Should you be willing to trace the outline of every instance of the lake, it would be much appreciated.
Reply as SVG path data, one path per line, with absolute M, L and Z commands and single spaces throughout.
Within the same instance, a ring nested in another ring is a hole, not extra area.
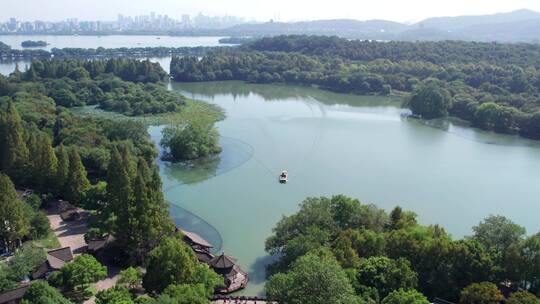
M 304 198 L 345 194 L 367 203 L 373 203 L 389 211 L 397 205 L 417 213 L 421 224 L 442 224 L 456 239 L 471 234 L 471 227 L 490 214 L 501 214 L 526 227 L 530 234 L 540 230 L 540 223 L 534 215 L 539 211 L 540 159 L 540 143 L 515 136 L 500 135 L 464 127 L 445 121 L 425 123 L 404 117 L 408 110 L 400 108 L 401 101 L 395 98 L 342 95 L 304 87 L 247 84 L 239 82 L 215 82 L 211 83 L 172 83 L 170 88 L 189 97 L 219 105 L 226 111 L 227 119 L 216 124 L 220 132 L 223 151 L 219 158 L 193 164 L 175 164 L 159 161 L 166 199 L 172 203 L 171 214 L 183 228 L 199 233 L 228 254 L 236 257 L 241 265 L 250 275 L 250 286 L 242 293 L 254 295 L 262 291 L 264 280 L 264 267 L 270 260 L 264 252 L 264 242 L 279 219 L 297 211 L 298 205 Z M 277 182 L 280 170 L 289 170 L 290 182 L 284 185 Z M 161 127 L 150 127 L 150 132 L 155 141 L 159 141 Z
M 231 44 L 220 44 L 219 41 L 222 37 L 202 37 L 198 36 L 190 37 L 168 36 L 121 35 L 99 36 L 47 35 L 0 35 L 0 41 L 9 45 L 14 49 L 22 49 L 21 42 L 27 40 L 43 40 L 49 42 L 48 46 L 41 48 L 27 48 L 30 49 L 42 49 L 49 50 L 53 48 L 63 48 L 67 47 L 74 48 L 96 48 L 100 47 L 109 48 L 117 48 L 124 47 L 128 48 L 139 47 L 169 47 L 226 46 Z M 0 61 L 0 74 L 7 75 L 14 71 L 16 64 L 18 64 L 21 71 L 28 67 L 30 62 L 28 59 L 23 61 Z M 151 61 L 160 63 L 168 73 L 171 57 L 149 57 Z M 148 58 L 139 58 L 143 60 Z
M 101 36 L 85 35 L 0 35 L 0 41 L 10 46 L 14 49 L 39 49 L 50 50 L 53 48 L 96 48 L 100 47 L 107 48 L 119 48 L 124 47 L 128 48 L 139 47 L 185 47 L 208 46 L 218 46 L 227 44 L 220 44 L 218 40 L 223 37 L 209 37 L 195 36 L 191 37 L 175 36 L 134 35 L 105 35 Z M 26 40 L 42 40 L 50 44 L 45 47 L 31 48 L 23 48 L 20 43 Z

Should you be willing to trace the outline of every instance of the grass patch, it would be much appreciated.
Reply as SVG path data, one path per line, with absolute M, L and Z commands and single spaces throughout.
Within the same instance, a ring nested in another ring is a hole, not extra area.
M 46 236 L 38 240 L 39 243 L 43 246 L 48 249 L 53 249 L 61 247 L 60 243 L 54 232 L 51 230 Z
M 214 123 L 225 118 L 223 110 L 217 106 L 205 102 L 193 100 L 187 100 L 185 106 L 178 112 L 163 113 L 154 115 L 134 116 L 127 116 L 116 112 L 106 111 L 95 106 L 87 106 L 72 108 L 70 109 L 74 114 L 85 117 L 96 117 L 108 119 L 127 119 L 140 121 L 146 125 L 157 125 L 174 124 L 187 123 L 194 120 L 203 121 Z

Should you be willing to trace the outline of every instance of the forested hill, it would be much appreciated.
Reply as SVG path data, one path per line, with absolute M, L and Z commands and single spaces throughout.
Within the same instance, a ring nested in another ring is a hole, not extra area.
M 265 38 L 247 45 L 237 50 L 217 51 L 202 57 L 175 57 L 171 62 L 171 75 L 178 81 L 240 80 L 258 83 L 283 83 L 315 86 L 342 93 L 387 95 L 394 94 L 410 97 L 406 103 L 417 116 L 430 119 L 450 115 L 470 122 L 473 126 L 502 133 L 519 134 L 531 138 L 540 139 L 540 46 L 528 44 L 499 44 L 449 41 L 445 42 L 381 42 L 351 41 L 342 38 L 315 36 L 279 36 L 272 38 Z
M 519 10 L 511 12 L 488 15 L 443 17 L 430 18 L 411 25 L 385 20 L 370 20 L 362 21 L 346 19 L 305 21 L 297 22 L 271 22 L 255 24 L 243 24 L 221 30 L 216 35 L 253 36 L 257 37 L 283 35 L 336 35 L 344 38 L 355 39 L 363 39 L 392 41 L 433 41 L 456 40 L 489 42 L 493 41 L 504 42 L 532 42 L 536 43 L 540 41 L 540 34 L 537 30 L 540 24 L 540 13 L 529 10 Z

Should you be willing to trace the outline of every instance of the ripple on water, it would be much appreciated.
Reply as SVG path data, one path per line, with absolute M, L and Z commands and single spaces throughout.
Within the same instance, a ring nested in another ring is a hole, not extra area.
M 220 137 L 220 144 L 223 150 L 219 155 L 199 160 L 173 163 L 164 161 L 158 162 L 162 174 L 164 185 L 163 190 L 166 198 L 170 204 L 170 213 L 176 225 L 181 228 L 196 233 L 214 245 L 213 251 L 217 252 L 221 251 L 223 242 L 222 238 L 218 230 L 210 223 L 188 210 L 182 207 L 182 198 L 174 195 L 173 190 L 188 185 L 193 185 L 226 173 L 239 167 L 251 159 L 253 155 L 253 149 L 249 144 L 233 138 L 227 137 Z

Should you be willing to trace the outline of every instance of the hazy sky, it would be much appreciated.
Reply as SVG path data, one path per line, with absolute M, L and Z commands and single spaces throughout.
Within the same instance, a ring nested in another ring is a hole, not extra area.
M 447 16 L 496 13 L 525 8 L 540 11 L 540 0 L 382 0 L 221 0 L 0 0 L 0 20 L 6 20 L 10 17 L 27 20 L 59 20 L 71 17 L 87 20 L 116 20 L 117 14 L 132 15 L 145 14 L 151 11 L 177 18 L 186 13 L 193 15 L 200 12 L 211 15 L 232 15 L 265 21 L 272 18 L 284 21 L 341 18 L 350 18 L 362 20 L 373 19 L 384 19 L 398 21 L 418 21 L 424 18 L 435 16 Z

